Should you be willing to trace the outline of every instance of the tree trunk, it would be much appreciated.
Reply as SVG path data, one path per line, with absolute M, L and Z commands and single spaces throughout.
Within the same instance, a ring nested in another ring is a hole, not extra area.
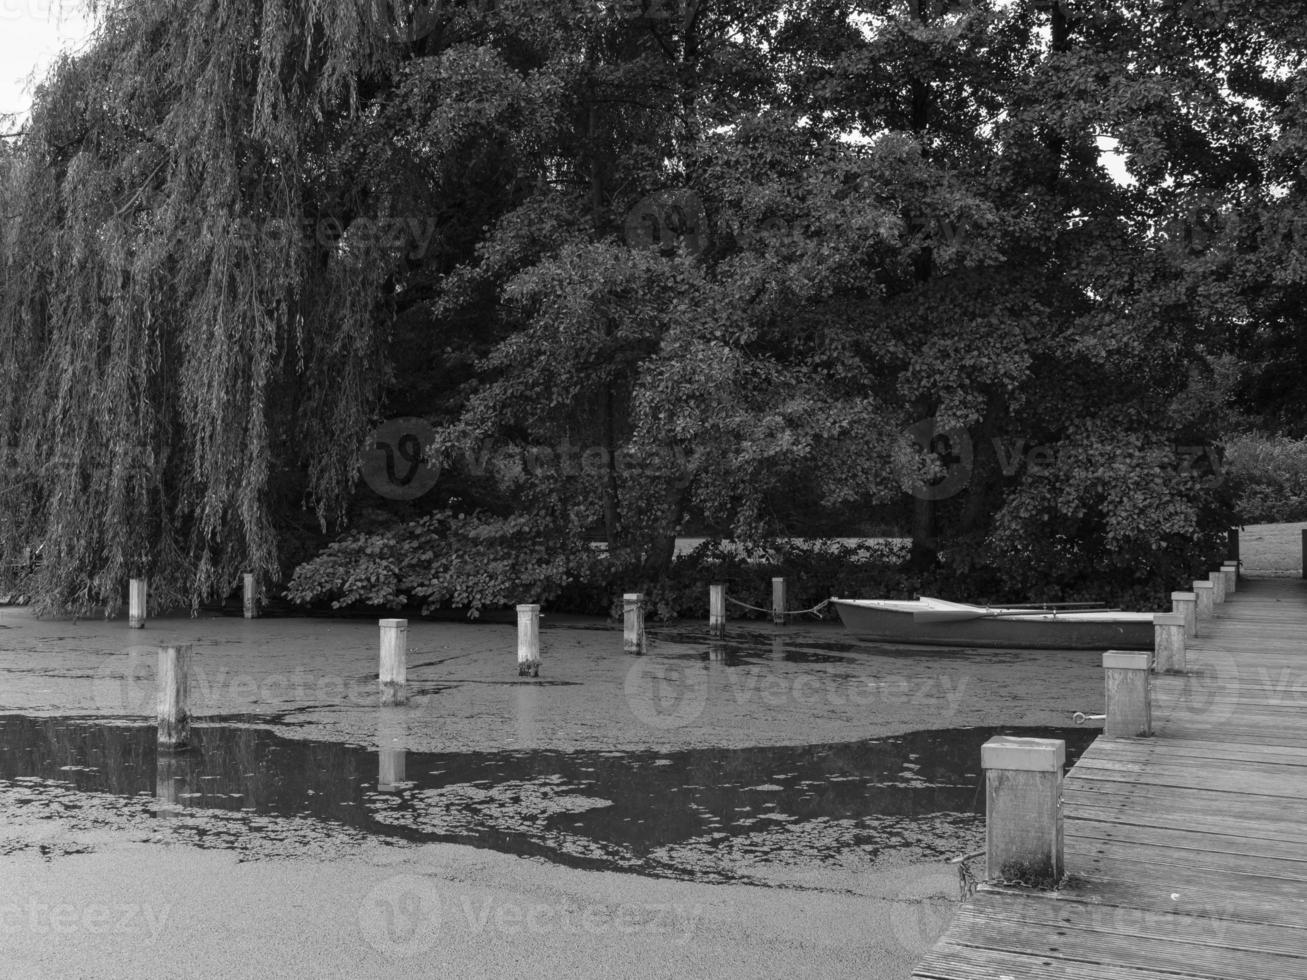
M 935 501 L 920 495 L 914 495 L 912 519 L 912 539 L 909 563 L 910 568 L 917 571 L 923 571 L 935 565 L 938 560 L 938 539 Z M 917 419 L 928 418 L 933 414 L 934 407 L 926 398 L 918 398 L 913 404 L 914 415 Z
M 938 543 L 934 500 L 918 498 L 914 498 L 912 528 L 912 537 L 909 566 L 913 571 L 924 571 L 934 566 L 938 560 Z
M 938 543 L 935 501 L 914 496 L 912 520 L 912 537 L 909 565 L 912 570 L 923 571 L 935 565 L 938 560 Z M 931 99 L 930 87 L 923 79 L 915 77 L 909 80 L 910 108 L 910 125 L 914 135 L 920 137 L 928 125 Z M 930 249 L 924 249 L 915 262 L 914 274 L 920 284 L 931 279 L 933 259 Z M 932 416 L 934 409 L 927 398 L 921 397 L 914 402 L 914 421 Z M 926 12 L 919 4 L 915 11 L 918 22 L 927 24 Z
M 605 389 L 604 402 L 604 417 L 605 461 L 606 470 L 603 497 L 605 532 L 610 555 L 617 548 L 620 521 L 616 459 L 618 449 L 615 430 L 614 403 L 612 387 L 610 383 Z
M 991 513 L 991 490 L 1001 478 L 1000 466 L 993 443 L 1002 406 L 1001 399 L 992 391 L 988 396 L 985 412 L 973 441 L 973 458 L 971 475 L 967 490 L 967 497 L 962 517 L 961 534 L 972 535 L 986 532 Z
M 669 572 L 675 557 L 676 534 L 679 529 L 688 493 L 687 486 L 674 483 L 667 487 L 662 524 L 663 532 L 655 537 L 646 558 L 645 569 L 650 578 L 661 578 Z

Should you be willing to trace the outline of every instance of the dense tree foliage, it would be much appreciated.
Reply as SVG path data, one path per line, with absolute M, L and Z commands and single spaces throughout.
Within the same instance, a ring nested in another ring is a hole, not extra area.
M 1294 372 L 1301 359 L 1304 29 L 1295 2 L 1055 0 L 632 0 L 471 0 L 403 6 L 382 0 L 212 0 L 108 3 L 96 43 L 58 66 L 38 95 L 28 129 L 2 156 L 0 420 L 8 452 L 0 533 L 5 555 L 39 551 L 32 587 L 48 607 L 115 606 L 129 574 L 148 572 L 164 598 L 194 602 L 228 590 L 243 567 L 279 583 L 312 551 L 304 530 L 362 532 L 300 571 L 296 595 L 463 603 L 552 594 L 593 566 L 587 538 L 606 540 L 610 565 L 647 580 L 663 574 L 686 524 L 750 541 L 785 532 L 786 507 L 843 511 L 909 502 L 917 570 L 945 567 L 974 589 L 1071 592 L 1091 583 L 1145 596 L 1181 579 L 1224 524 L 1216 448 L 1238 402 L 1245 413 L 1301 418 Z M 428 420 L 440 479 L 418 500 L 386 501 L 356 479 L 373 425 L 401 414 Z M 1131 178 L 1122 184 L 1103 166 L 1105 144 L 1122 153 Z M 956 451 L 942 463 L 914 449 L 907 433 Z

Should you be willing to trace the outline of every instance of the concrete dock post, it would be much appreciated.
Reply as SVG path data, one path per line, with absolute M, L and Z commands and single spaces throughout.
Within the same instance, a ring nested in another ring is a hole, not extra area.
M 243 615 L 245 619 L 257 618 L 258 614 L 257 604 L 258 600 L 255 575 L 251 573 L 243 573 Z
M 1214 606 L 1224 603 L 1226 598 L 1226 594 L 1224 585 L 1225 581 L 1224 574 L 1219 570 L 1209 573 L 1209 580 L 1212 584 L 1213 600 Z
M 379 621 L 380 631 L 380 661 L 379 668 L 380 702 L 382 707 L 403 705 L 407 702 L 406 681 L 407 635 L 408 624 L 406 619 L 383 619 Z
M 1197 632 L 1197 612 L 1196 608 L 1197 596 L 1193 591 L 1176 591 L 1171 593 L 1172 605 L 1172 612 L 1184 616 L 1186 638 L 1193 638 Z
M 539 604 L 517 604 L 518 643 L 517 648 L 519 676 L 539 677 L 540 664 L 540 641 L 539 628 L 541 608 Z
M 1019 882 L 1051 888 L 1062 878 L 1064 867 L 1061 799 L 1065 748 L 1064 740 L 995 736 L 982 745 L 982 762 L 986 783 L 986 879 Z
M 148 589 L 147 580 L 134 578 L 129 580 L 129 628 L 143 628 L 146 620 Z
M 1104 734 L 1110 737 L 1145 737 L 1151 735 L 1151 691 L 1149 669 L 1150 654 L 1109 651 L 1103 654 L 1103 666 L 1105 670 L 1105 709 Z
M 726 585 L 722 583 L 714 583 L 710 585 L 709 606 L 709 631 L 711 636 L 719 638 L 724 637 L 726 630 L 726 606 L 725 593 Z
M 189 747 L 190 738 L 189 695 L 189 671 L 192 648 L 190 644 L 159 646 L 158 653 L 157 692 L 157 748 L 162 751 L 178 751 Z
M 1155 640 L 1153 668 L 1157 673 L 1175 673 L 1184 672 L 1187 666 L 1186 653 L 1186 623 L 1184 615 L 1179 613 L 1160 613 L 1154 615 L 1154 628 Z
M 773 577 L 772 582 L 772 620 L 775 625 L 784 625 L 786 621 L 785 611 L 786 601 L 786 580 L 782 577 Z
M 623 594 L 623 650 L 627 653 L 642 654 L 646 653 L 646 644 L 644 626 L 644 618 L 643 595 L 638 593 Z
M 1222 564 L 1221 569 L 1224 581 L 1224 590 L 1227 598 L 1237 592 L 1238 565 L 1234 562 L 1227 562 Z
M 1202 631 L 1203 621 L 1212 618 L 1214 610 L 1213 584 L 1209 581 L 1200 581 L 1193 582 L 1193 590 L 1196 596 L 1196 628 L 1198 632 Z

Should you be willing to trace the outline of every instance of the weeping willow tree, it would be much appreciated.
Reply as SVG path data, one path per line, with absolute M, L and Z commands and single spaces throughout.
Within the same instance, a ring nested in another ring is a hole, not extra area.
M 280 469 L 301 472 L 302 501 L 325 521 L 338 513 L 384 381 L 384 339 L 405 266 L 405 248 L 359 218 L 403 212 L 403 181 L 342 170 L 339 135 L 366 118 L 366 88 L 383 89 L 405 50 L 378 28 L 378 12 L 363 3 L 280 0 L 152 1 L 102 4 L 98 34 L 86 54 L 60 60 L 36 94 L 29 124 L 3 155 L 3 237 L 0 254 L 0 428 L 6 444 L 0 541 L 7 564 L 32 555 L 29 587 L 42 610 L 116 609 L 129 576 L 148 575 L 159 604 L 189 603 L 227 591 L 242 568 L 274 576 L 280 571 L 268 495 Z

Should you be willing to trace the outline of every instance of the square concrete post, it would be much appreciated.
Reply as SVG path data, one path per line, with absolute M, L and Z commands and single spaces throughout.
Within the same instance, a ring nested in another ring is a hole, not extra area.
M 1186 638 L 1193 638 L 1197 632 L 1197 612 L 1196 607 L 1197 597 L 1194 592 L 1176 591 L 1171 593 L 1173 607 L 1172 612 L 1184 616 Z
M 722 583 L 714 583 L 710 585 L 709 608 L 709 631 L 711 636 L 719 638 L 724 637 L 726 629 L 726 604 L 725 593 L 726 585 Z
M 642 654 L 646 653 L 646 643 L 644 625 L 643 595 L 638 593 L 623 594 L 623 650 L 627 653 Z
M 1050 888 L 1056 885 L 1064 871 L 1061 797 L 1065 748 L 1064 740 L 995 736 L 982 745 L 982 761 L 986 782 L 986 831 L 987 879 L 1023 883 Z
M 1195 580 L 1193 584 L 1193 590 L 1196 596 L 1196 617 L 1197 631 L 1201 632 L 1203 622 L 1213 617 L 1214 609 L 1213 584 L 1209 581 Z
M 1104 723 L 1104 734 L 1111 737 L 1145 737 L 1151 735 L 1151 693 L 1149 669 L 1150 654 L 1115 651 L 1104 652 L 1106 719 Z
M 380 653 L 379 678 L 381 693 L 380 703 L 383 707 L 403 705 L 407 702 L 406 681 L 407 635 L 407 619 L 383 619 L 379 621 L 380 631 Z
M 1227 597 L 1236 593 L 1237 589 L 1238 565 L 1234 562 L 1227 562 L 1222 564 L 1221 569 L 1224 580 L 1224 590 Z
M 1224 603 L 1226 597 L 1224 585 L 1225 580 L 1222 572 L 1220 570 L 1209 573 L 1209 580 L 1212 584 L 1213 598 L 1214 605 L 1218 605 Z
M 519 676 L 539 677 L 540 664 L 540 638 L 539 634 L 540 604 L 519 604 L 516 606 L 518 629 L 518 668 Z
M 192 647 L 189 643 L 158 647 L 157 689 L 157 748 L 161 751 L 174 751 L 188 748 L 190 741 L 189 690 L 189 673 Z
M 786 599 L 786 580 L 782 577 L 774 577 L 772 581 L 772 615 L 773 623 L 777 625 L 784 625 L 786 621 L 785 613 Z
M 256 579 L 254 573 L 243 573 L 243 618 L 248 619 L 258 618 L 258 601 Z
M 143 628 L 146 620 L 147 610 L 148 584 L 145 579 L 134 578 L 129 580 L 129 628 Z
M 1186 626 L 1184 614 L 1175 613 L 1160 613 L 1154 615 L 1155 639 L 1154 671 L 1161 673 L 1173 673 L 1184 672 L 1187 666 L 1185 632 Z

